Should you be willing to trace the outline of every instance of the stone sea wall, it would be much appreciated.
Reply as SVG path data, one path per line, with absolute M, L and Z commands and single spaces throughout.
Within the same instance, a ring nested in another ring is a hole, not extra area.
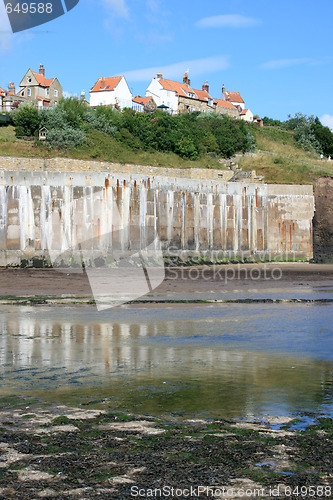
M 215 261 L 221 261 L 232 258 L 253 258 L 310 259 L 312 255 L 312 220 L 314 212 L 313 186 L 272 185 L 248 183 L 229 183 L 219 179 L 211 180 L 204 169 L 199 172 L 204 180 L 181 177 L 172 169 L 159 169 L 152 167 L 141 167 L 142 171 L 133 166 L 119 166 L 114 168 L 95 162 L 95 170 L 66 170 L 75 160 L 47 160 L 0 158 L 0 265 L 19 265 L 23 263 L 50 262 L 49 247 L 65 253 L 61 264 L 77 263 L 83 250 L 86 257 L 91 255 L 90 263 L 94 265 L 100 259 L 113 260 L 115 250 L 131 253 L 134 249 L 134 239 L 143 248 L 151 244 L 154 234 L 159 236 L 164 253 L 183 257 L 200 256 Z
M 333 263 L 333 178 L 328 176 L 324 176 L 317 179 L 315 187 L 315 199 L 316 211 L 313 223 L 314 227 L 314 261 L 320 263 Z

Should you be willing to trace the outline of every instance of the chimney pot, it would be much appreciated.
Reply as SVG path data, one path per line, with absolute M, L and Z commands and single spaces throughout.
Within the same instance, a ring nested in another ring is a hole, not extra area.
M 100 88 L 103 89 L 105 88 L 105 82 L 104 78 L 101 79 Z
M 13 93 L 15 94 L 16 93 L 15 90 L 15 84 L 12 82 L 11 82 L 8 87 L 8 90 Z
M 190 79 L 188 78 L 188 74 L 187 72 L 184 74 L 183 83 L 188 85 L 189 87 L 190 85 Z
M 164 78 L 163 77 L 162 73 L 160 72 L 157 73 L 157 78 L 160 79 Z
M 209 92 L 209 86 L 208 81 L 205 81 L 204 85 L 202 86 L 202 90 L 207 92 L 208 94 Z
M 43 65 L 41 63 L 39 70 L 39 74 L 40 74 L 45 77 L 45 69 Z

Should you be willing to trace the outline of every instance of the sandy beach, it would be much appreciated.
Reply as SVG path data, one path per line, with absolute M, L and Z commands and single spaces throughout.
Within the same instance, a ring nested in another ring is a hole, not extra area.
M 314 287 L 324 286 L 328 287 L 333 286 L 333 264 L 285 263 L 274 262 L 274 263 L 220 265 L 191 267 L 165 268 L 165 281 L 149 295 L 157 297 L 164 295 L 198 292 L 219 292 L 223 291 L 277 288 L 309 286 Z M 0 297 L 17 296 L 59 296 L 64 295 L 81 296 L 93 298 L 87 275 L 76 270 L 39 269 L 1 268 L 0 273 Z

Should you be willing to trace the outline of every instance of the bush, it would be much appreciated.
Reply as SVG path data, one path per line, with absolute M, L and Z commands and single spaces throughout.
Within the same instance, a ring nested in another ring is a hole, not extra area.
M 198 158 L 199 154 L 191 138 L 187 137 L 183 137 L 176 143 L 175 148 L 175 152 L 180 156 L 184 158 L 187 158 L 191 160 L 194 160 Z
M 38 132 L 41 125 L 41 117 L 37 109 L 33 105 L 29 104 L 25 104 L 20 106 L 17 110 L 13 111 L 12 115 L 13 121 L 15 128 L 15 133 L 16 137 L 31 136 L 37 136 Z
M 74 148 L 83 144 L 86 142 L 86 135 L 82 130 L 73 128 L 67 125 L 63 128 L 59 129 L 53 128 L 55 129 L 48 130 L 47 137 L 47 144 L 49 149 L 56 148 L 63 149 L 67 149 Z

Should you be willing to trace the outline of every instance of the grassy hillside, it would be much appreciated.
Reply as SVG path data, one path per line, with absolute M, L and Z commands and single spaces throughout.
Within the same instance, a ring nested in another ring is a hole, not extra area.
M 250 128 L 257 141 L 257 146 L 258 154 L 254 157 L 242 159 L 239 164 L 243 170 L 256 170 L 257 174 L 264 176 L 266 182 L 270 183 L 301 184 L 313 184 L 319 175 L 333 175 L 333 161 L 320 160 L 319 155 L 315 153 L 310 153 L 301 148 L 296 142 L 293 132 L 271 127 L 260 128 L 255 125 L 251 125 Z
M 0 127 L 0 155 L 38 157 L 50 158 L 55 156 L 126 163 L 183 168 L 222 168 L 216 157 L 212 158 L 208 155 L 203 155 L 194 161 L 182 158 L 174 153 L 152 152 L 132 149 L 126 144 L 102 132 L 95 130 L 91 130 L 87 133 L 88 143 L 75 149 L 59 150 L 49 150 L 43 145 L 37 145 L 33 142 L 16 139 L 13 126 Z M 265 178 L 265 182 L 271 183 L 302 184 L 312 184 L 319 175 L 333 173 L 333 162 L 320 161 L 318 154 L 307 152 L 297 145 L 293 132 L 270 127 L 259 128 L 255 125 L 248 125 L 249 131 L 256 137 L 258 153 L 255 157 L 244 158 L 239 162 L 243 170 L 254 170 Z
M 124 163 L 183 168 L 205 168 L 222 169 L 218 160 L 207 155 L 194 161 L 184 159 L 173 153 L 151 152 L 130 149 L 127 145 L 120 142 L 106 134 L 96 130 L 92 130 L 87 133 L 88 139 L 87 144 L 73 149 L 59 150 L 55 149 L 49 150 L 42 145 L 36 145 L 34 141 L 27 141 L 15 138 L 14 127 L 10 126 L 8 127 L 0 127 L 0 156 L 16 156 L 45 158 L 60 157 L 66 157 L 78 159 L 83 159 Z

